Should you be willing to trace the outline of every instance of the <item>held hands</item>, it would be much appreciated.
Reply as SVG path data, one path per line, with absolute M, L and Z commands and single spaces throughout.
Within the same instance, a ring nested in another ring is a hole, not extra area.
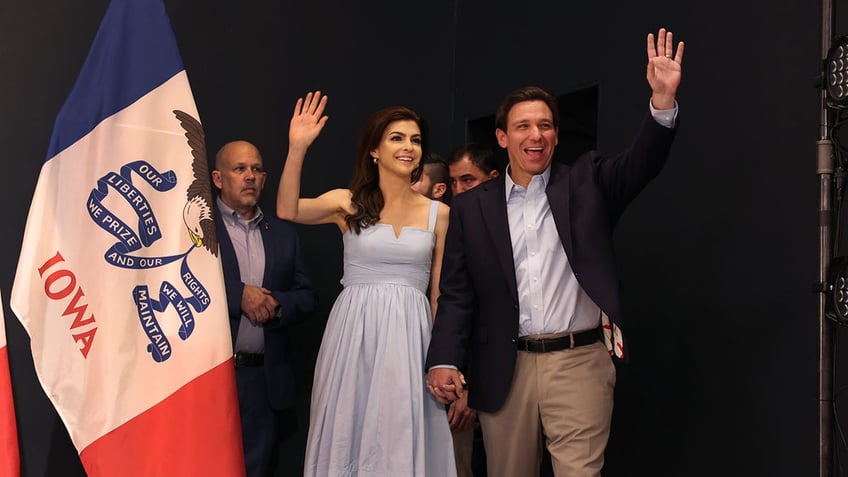
M 255 286 L 245 285 L 242 293 L 241 308 L 252 324 L 259 326 L 269 321 L 276 315 L 279 304 L 276 299 L 272 296 L 270 290 Z
M 328 99 L 328 96 L 322 96 L 320 91 L 307 93 L 305 98 L 298 98 L 290 124 L 289 135 L 289 147 L 291 148 L 304 150 L 308 148 L 320 133 L 329 118 L 323 115 Z
M 655 109 L 670 109 L 674 107 L 675 95 L 681 80 L 681 66 L 685 46 L 683 42 L 678 43 L 676 55 L 674 51 L 673 33 L 661 27 L 655 40 L 653 33 L 647 35 L 647 53 L 648 59 L 646 76 L 653 93 L 651 101 Z
M 464 394 L 465 379 L 459 371 L 449 368 L 431 368 L 427 375 L 427 387 L 431 394 L 443 405 L 461 398 Z

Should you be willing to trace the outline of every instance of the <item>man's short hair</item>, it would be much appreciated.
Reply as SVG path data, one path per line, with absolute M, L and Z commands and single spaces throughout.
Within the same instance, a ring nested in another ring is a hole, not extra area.
M 533 86 L 528 86 L 513 91 L 507 94 L 501 103 L 496 112 L 495 118 L 496 128 L 506 132 L 507 128 L 507 120 L 508 114 L 512 107 L 519 103 L 530 101 L 543 101 L 551 110 L 554 127 L 558 130 L 560 121 L 557 98 L 541 88 Z
M 429 177 L 432 184 L 443 183 L 449 186 L 450 180 L 448 166 L 442 157 L 434 153 L 429 153 L 423 157 L 421 163 L 423 167 L 423 173 Z
M 496 169 L 496 165 L 493 150 L 487 146 L 477 143 L 469 143 L 454 150 L 450 155 L 448 161 L 449 166 L 463 160 L 463 157 L 467 156 L 472 164 L 473 164 L 484 173 L 488 175 L 491 171 Z

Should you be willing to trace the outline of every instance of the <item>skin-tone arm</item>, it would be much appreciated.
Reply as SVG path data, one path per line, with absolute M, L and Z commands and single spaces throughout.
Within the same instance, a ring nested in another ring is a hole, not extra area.
M 436 242 L 434 249 L 431 266 L 430 281 L 430 296 L 431 312 L 434 319 L 436 315 L 438 298 L 440 293 L 439 288 L 439 281 L 441 273 L 442 261 L 444 253 L 445 237 L 449 221 L 449 207 L 441 202 L 439 206 L 435 230 Z
M 350 211 L 350 192 L 346 189 L 336 189 L 325 193 L 314 199 L 300 199 L 300 191 L 302 167 L 308 148 L 321 132 L 328 119 L 324 114 L 328 98 L 319 91 L 308 93 L 305 98 L 298 98 L 290 124 L 289 135 L 289 148 L 281 178 L 276 201 L 276 211 L 279 218 L 303 224 L 315 224 L 334 223 L 345 231 L 344 211 Z
M 655 39 L 653 32 L 647 35 L 647 52 L 648 60 L 646 78 L 652 90 L 651 102 L 655 109 L 673 109 L 675 102 L 676 92 L 681 80 L 681 65 L 684 53 L 684 43 L 679 41 L 676 53 L 674 52 L 673 33 L 661 27 Z

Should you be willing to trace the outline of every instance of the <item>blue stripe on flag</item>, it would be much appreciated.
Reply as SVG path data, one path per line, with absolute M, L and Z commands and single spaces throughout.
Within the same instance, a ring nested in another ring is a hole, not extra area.
M 158 0 L 113 0 L 107 10 L 84 65 L 70 94 L 57 116 L 47 156 L 48 160 L 89 133 L 102 120 L 123 109 L 163 83 L 183 69 L 175 38 L 162 1 Z

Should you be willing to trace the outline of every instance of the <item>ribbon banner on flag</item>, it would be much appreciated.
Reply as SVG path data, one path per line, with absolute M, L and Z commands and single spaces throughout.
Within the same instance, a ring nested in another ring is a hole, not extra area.
M 56 121 L 47 160 L 43 164 L 32 202 L 10 304 L 30 336 L 33 357 L 38 378 L 65 424 L 89 475 L 244 475 L 244 468 L 227 307 L 213 217 L 211 189 L 203 131 L 162 0 L 112 0 L 79 77 Z

